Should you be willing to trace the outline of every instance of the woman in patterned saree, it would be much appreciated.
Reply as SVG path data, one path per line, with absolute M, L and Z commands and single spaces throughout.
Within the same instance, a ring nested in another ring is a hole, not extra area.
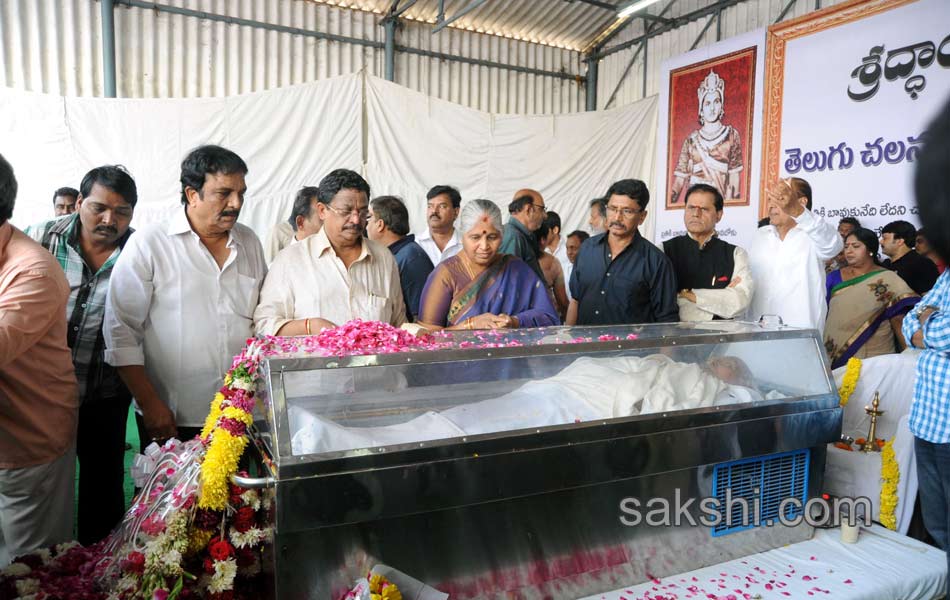
M 469 200 L 462 209 L 457 226 L 462 233 L 463 252 L 440 263 L 430 275 L 422 294 L 417 322 L 426 329 L 490 329 L 520 327 L 536 327 L 559 324 L 557 313 L 552 304 L 545 285 L 529 266 L 517 257 L 498 253 L 502 238 L 501 212 L 495 204 L 488 200 Z
M 876 235 L 868 229 L 858 228 L 846 237 L 844 253 L 847 266 L 828 274 L 826 283 L 829 308 L 824 332 L 825 346 L 834 368 L 845 365 L 850 357 L 866 358 L 901 351 L 907 346 L 901 332 L 901 323 L 905 314 L 921 299 L 897 274 L 880 266 L 877 259 L 878 243 Z

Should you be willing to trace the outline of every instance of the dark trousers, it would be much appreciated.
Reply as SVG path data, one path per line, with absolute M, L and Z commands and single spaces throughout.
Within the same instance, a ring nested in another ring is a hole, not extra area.
M 105 398 L 88 395 L 80 408 L 77 438 L 77 456 L 79 463 L 78 508 L 78 541 L 84 545 L 95 543 L 106 537 L 120 521 L 125 513 L 124 480 L 124 461 L 126 426 L 131 396 L 123 389 L 118 397 Z
M 950 570 L 950 443 L 936 444 L 915 437 L 915 449 L 921 506 L 924 524 L 938 547 L 948 553 L 948 570 Z
M 135 419 L 140 441 L 140 452 L 144 453 L 145 448 L 152 443 L 151 437 L 146 430 L 142 416 L 136 411 Z M 200 434 L 202 427 L 186 427 L 178 426 L 178 433 L 177 438 L 181 441 L 188 441 Z

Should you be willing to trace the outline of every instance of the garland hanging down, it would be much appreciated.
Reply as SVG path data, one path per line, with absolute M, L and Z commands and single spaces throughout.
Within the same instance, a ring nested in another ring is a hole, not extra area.
M 899 499 L 897 489 L 900 478 L 899 466 L 893 446 L 894 437 L 883 446 L 881 453 L 881 477 L 882 483 L 880 495 L 880 506 L 879 521 L 886 527 L 895 531 L 897 526 L 896 510 Z
M 846 406 L 851 396 L 855 390 L 862 367 L 862 361 L 856 357 L 852 357 L 847 361 L 846 370 L 841 386 L 838 391 L 840 399 L 840 406 Z

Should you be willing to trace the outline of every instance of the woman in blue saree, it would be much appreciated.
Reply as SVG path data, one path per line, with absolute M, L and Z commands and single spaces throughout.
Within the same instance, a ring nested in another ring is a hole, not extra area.
M 429 330 L 490 329 L 558 325 L 559 321 L 544 284 L 533 270 L 519 258 L 498 252 L 502 239 L 501 211 L 492 201 L 479 199 L 467 202 L 460 213 L 457 226 L 462 233 L 462 252 L 440 263 L 430 275 L 422 294 L 417 322 Z
M 897 274 L 882 267 L 877 262 L 878 241 L 874 232 L 860 227 L 846 237 L 844 249 L 846 266 L 829 274 L 826 283 L 829 308 L 824 332 L 825 346 L 834 369 L 845 365 L 850 357 L 864 358 L 901 351 L 907 346 L 901 332 L 901 323 L 905 314 L 921 299 Z

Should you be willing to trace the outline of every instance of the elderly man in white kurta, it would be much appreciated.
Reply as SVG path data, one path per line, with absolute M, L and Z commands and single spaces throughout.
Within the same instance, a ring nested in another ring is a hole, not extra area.
M 836 228 L 811 212 L 811 186 L 804 180 L 797 177 L 778 181 L 769 191 L 769 216 L 771 224 L 757 230 L 750 252 L 750 262 L 756 285 L 750 311 L 753 320 L 767 314 L 780 316 L 785 325 L 822 330 L 827 313 L 824 262 L 838 255 L 844 245 Z
M 398 327 L 406 320 L 406 314 L 397 265 L 389 248 L 363 237 L 368 212 L 370 191 L 368 183 L 356 172 L 338 168 L 320 181 L 317 208 L 324 225 L 320 232 L 282 251 L 274 262 L 262 288 L 260 303 L 254 314 L 255 330 L 261 335 L 309 335 L 356 318 L 381 321 Z
M 252 230 L 236 222 L 243 204 L 247 166 L 235 153 L 218 146 L 201 146 L 183 160 L 181 172 L 183 210 L 178 210 L 169 220 L 147 226 L 130 237 L 112 272 L 104 319 L 105 361 L 114 366 L 134 397 L 141 414 L 137 420 L 143 445 L 176 436 L 184 440 L 198 434 L 209 409 L 209 405 L 234 357 L 253 333 L 252 316 L 267 269 L 260 241 Z

